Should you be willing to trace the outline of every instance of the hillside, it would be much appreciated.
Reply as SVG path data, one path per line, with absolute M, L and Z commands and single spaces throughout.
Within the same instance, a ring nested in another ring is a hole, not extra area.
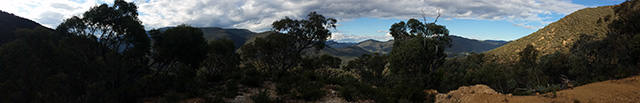
M 246 29 L 224 29 L 216 27 L 204 27 L 202 28 L 201 28 L 204 34 L 205 39 L 209 41 L 217 39 L 222 39 L 224 38 L 233 40 L 235 44 L 236 48 L 238 48 L 243 45 L 246 41 L 258 33 L 255 33 Z
M 217 27 L 200 27 L 203 33 L 204 38 L 208 41 L 220 39 L 230 39 L 235 42 L 235 47 L 238 48 L 243 45 L 246 44 L 244 43 L 259 33 L 257 33 L 253 32 L 246 29 L 225 29 Z M 164 31 L 172 27 L 165 27 L 158 30 Z
M 378 52 L 379 53 L 383 54 L 387 54 L 391 52 L 393 45 L 393 40 L 392 40 L 385 42 L 384 42 L 373 40 L 370 39 L 370 40 L 363 41 L 357 44 L 357 46 L 362 48 L 372 53 Z
M 375 40 L 368 40 L 357 43 L 342 43 L 329 40 L 325 44 L 332 48 L 326 48 L 321 50 L 320 54 L 327 54 L 341 58 L 345 61 L 351 60 L 363 54 L 370 53 L 377 53 L 386 54 L 390 53 L 393 46 L 393 40 L 388 41 L 384 42 Z M 236 49 L 247 43 L 253 41 L 255 37 L 263 37 L 271 33 L 271 32 L 256 33 L 245 29 L 225 29 L 217 27 L 200 27 L 204 34 L 205 39 L 209 41 L 223 38 L 230 39 L 235 43 Z M 483 41 L 456 36 L 451 35 L 453 46 L 445 51 L 451 55 L 448 56 L 461 55 L 465 55 L 466 53 L 477 52 L 477 53 L 487 51 L 505 44 L 509 42 L 506 41 L 490 40 Z M 168 29 L 169 27 L 160 28 L 161 31 Z
M 329 40 L 325 42 L 326 45 L 333 48 L 341 48 L 348 47 L 353 45 L 357 45 L 359 43 L 354 43 L 348 42 L 346 43 L 338 42 L 331 40 Z
M 12 41 L 16 38 L 15 34 L 15 30 L 23 28 L 28 29 L 32 29 L 36 27 L 40 27 L 47 28 L 40 24 L 28 19 L 16 16 L 16 15 L 3 11 L 0 10 L 0 45 Z
M 454 35 L 450 35 L 452 42 L 452 47 L 445 50 L 445 52 L 449 54 L 449 56 L 461 55 L 465 55 L 468 53 L 474 52 L 479 53 L 483 52 L 488 51 L 501 46 L 510 42 L 506 41 L 494 40 L 486 40 L 482 41 L 480 40 L 470 39 Z M 357 43 L 340 43 L 332 41 L 328 41 L 326 44 L 335 49 L 338 49 L 348 47 L 351 45 L 354 45 L 363 49 L 371 53 L 375 53 L 376 52 L 384 54 L 390 53 L 393 46 L 393 40 L 385 42 L 374 40 L 368 40 Z M 358 53 L 353 53 L 356 54 Z
M 555 93 L 551 93 L 529 96 L 514 96 L 507 94 L 500 94 L 485 85 L 463 86 L 456 90 L 443 94 L 438 94 L 436 98 L 436 103 L 447 103 L 451 102 L 466 103 L 475 103 L 479 102 L 498 103 L 506 102 L 525 103 L 576 103 L 586 102 L 587 103 L 631 103 L 640 101 L 640 80 L 640 76 L 634 76 L 628 78 L 591 83 L 571 89 L 562 90 Z
M 350 46 L 341 48 L 325 48 L 320 51 L 319 54 L 326 54 L 337 57 L 341 59 L 343 63 L 347 63 L 347 62 L 356 58 L 362 55 L 363 54 L 365 54 L 372 53 L 360 47 L 353 45 Z
M 491 50 L 509 43 L 508 41 L 490 40 L 486 40 L 482 41 L 480 40 L 470 39 L 458 36 L 452 35 L 450 35 L 450 36 L 452 40 L 452 47 L 445 50 L 449 55 L 449 56 L 458 55 L 465 55 L 472 52 L 479 53 Z
M 563 53 L 569 53 L 572 48 L 574 48 L 574 45 L 579 45 L 585 42 L 577 42 L 583 40 L 595 41 L 605 38 L 609 30 L 608 26 L 611 22 L 609 19 L 614 12 L 613 10 L 613 6 L 604 6 L 602 7 L 581 9 L 572 13 L 557 21 L 552 23 L 541 29 L 531 34 L 489 51 L 485 54 L 493 55 L 497 58 L 503 58 L 502 61 L 514 61 L 518 58 L 517 53 L 524 49 L 526 45 L 531 44 L 542 53 L 537 56 L 541 56 L 553 53 L 557 51 Z

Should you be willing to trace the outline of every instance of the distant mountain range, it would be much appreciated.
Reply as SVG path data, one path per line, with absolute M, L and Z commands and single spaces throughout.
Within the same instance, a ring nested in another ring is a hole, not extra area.
M 318 53 L 323 54 L 327 54 L 338 57 L 346 61 L 351 60 L 360 56 L 363 54 L 370 54 L 375 53 L 386 54 L 390 53 L 393 47 L 393 40 L 387 41 L 379 41 L 371 39 L 356 43 L 343 43 L 330 40 L 325 43 L 329 48 L 325 48 Z M 450 56 L 463 56 L 469 53 L 474 52 L 479 53 L 487 51 L 502 46 L 510 41 L 490 40 L 480 40 L 470 39 L 454 35 L 450 35 L 452 42 L 452 47 L 445 50 L 446 53 Z M 274 32 L 267 32 L 257 33 L 244 29 L 225 29 L 217 27 L 200 27 L 204 34 L 205 39 L 209 41 L 213 40 L 222 39 L 224 38 L 234 40 L 236 48 L 238 48 L 243 45 L 254 40 L 257 37 L 263 37 Z M 166 27 L 165 28 L 161 28 L 158 30 L 165 30 L 172 27 Z
M 327 54 L 338 57 L 346 61 L 351 60 L 360 56 L 363 54 L 371 54 L 375 53 L 386 54 L 390 53 L 393 47 L 393 40 L 387 41 L 379 41 L 370 39 L 357 43 L 346 43 L 338 42 L 330 40 L 325 43 L 328 47 L 323 49 L 318 53 L 323 54 Z M 474 52 L 479 53 L 487 51 L 501 46 L 509 42 L 508 41 L 492 40 L 480 40 L 470 39 L 458 36 L 450 35 L 452 39 L 452 47 L 445 50 L 449 56 L 463 56 L 469 53 Z M 263 37 L 274 32 L 269 31 L 267 32 L 257 33 L 244 29 L 225 29 L 217 27 L 201 27 L 202 32 L 203 31 L 205 39 L 209 41 L 213 40 L 222 39 L 224 38 L 234 40 L 236 48 L 238 48 L 243 45 L 254 40 L 257 37 Z M 160 28 L 160 30 L 165 30 L 172 27 L 166 27 L 164 28 Z
M 225 39 L 229 39 L 233 41 L 234 41 L 236 49 L 240 47 L 245 44 L 245 42 L 257 35 L 260 34 L 248 30 L 246 29 L 225 29 L 217 27 L 200 27 L 203 33 L 205 40 L 209 41 L 214 40 Z M 161 28 L 158 30 L 164 31 L 173 27 L 163 27 L 165 28 Z
M 461 55 L 465 55 L 472 52 L 481 53 L 501 46 L 505 44 L 509 43 L 509 41 L 494 40 L 480 40 L 470 39 L 453 35 L 449 35 L 452 40 L 452 47 L 445 49 L 445 51 L 450 56 Z M 333 41 L 327 41 L 326 44 L 333 48 L 342 48 L 354 46 L 359 47 L 371 53 L 377 52 L 383 54 L 389 54 L 393 46 L 393 40 L 388 41 L 384 42 L 370 39 L 371 40 L 367 40 L 357 43 L 341 43 Z
M 445 53 L 446 52 L 450 55 L 448 56 L 461 55 L 466 55 L 469 53 L 475 52 L 476 53 L 480 53 L 488 51 L 497 48 L 506 44 L 510 42 L 511 41 L 493 40 L 482 40 L 470 39 L 458 36 L 452 35 L 450 35 L 450 36 L 452 40 L 452 47 L 450 48 L 445 49 Z

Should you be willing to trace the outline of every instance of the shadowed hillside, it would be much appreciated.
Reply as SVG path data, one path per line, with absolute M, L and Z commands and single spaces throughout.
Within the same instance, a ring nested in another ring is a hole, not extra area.
M 510 42 L 506 41 L 494 40 L 486 40 L 482 41 L 473 39 L 470 39 L 453 35 L 450 35 L 450 36 L 452 40 L 452 47 L 445 50 L 449 55 L 449 56 L 460 55 L 466 55 L 469 53 L 476 52 L 474 53 L 479 53 L 491 50 L 501 46 Z
M 225 29 L 217 27 L 200 27 L 204 35 L 203 35 L 206 40 L 209 41 L 223 39 L 230 39 L 234 42 L 236 49 L 243 45 L 248 40 L 252 38 L 257 34 L 253 32 L 246 29 Z M 165 28 L 161 28 L 158 30 L 164 31 L 173 27 L 166 27 Z
M 338 42 L 331 40 L 330 40 L 325 43 L 325 44 L 330 47 L 335 48 L 341 48 L 348 47 L 353 45 L 357 45 L 359 43 L 344 43 Z
M 494 40 L 484 40 L 484 41 L 466 38 L 453 35 L 450 35 L 452 42 L 452 47 L 445 49 L 445 52 L 450 56 L 460 55 L 462 56 L 472 52 L 479 53 L 483 52 L 488 51 L 501 46 L 510 42 L 506 41 Z M 326 43 L 326 44 L 335 49 L 339 49 L 347 47 L 354 45 L 363 49 L 371 53 L 377 52 L 383 54 L 389 54 L 393 47 L 393 40 L 385 42 L 370 39 L 356 44 L 354 43 L 340 43 L 331 41 Z M 357 53 L 351 53 L 354 54 L 359 54 Z M 355 55 L 356 57 L 360 55 Z
M 370 54 L 377 52 L 383 54 L 389 54 L 393 46 L 393 40 L 388 41 L 384 42 L 370 39 L 357 43 L 343 43 L 332 41 L 328 41 L 324 44 L 332 48 L 326 48 L 321 50 L 321 54 L 327 54 L 338 57 L 342 58 L 345 62 L 352 59 L 360 56 L 360 55 L 369 53 Z M 272 32 L 269 31 L 261 33 L 257 33 L 244 29 L 225 29 L 217 27 L 200 27 L 204 34 L 204 38 L 208 41 L 222 39 L 231 39 L 235 44 L 236 49 L 249 42 L 253 41 L 257 37 L 264 37 Z M 504 41 L 494 40 L 489 40 L 483 41 L 456 36 L 451 36 L 453 46 L 445 50 L 450 56 L 459 55 L 465 55 L 472 52 L 481 53 L 503 45 L 509 42 Z M 168 29 L 172 27 L 167 27 L 163 28 L 158 29 L 163 31 Z
M 15 30 L 23 28 L 26 29 L 32 29 L 36 27 L 40 27 L 47 28 L 31 20 L 26 19 L 12 14 L 4 11 L 0 11 L 0 45 L 12 41 L 16 38 L 15 34 Z
M 388 54 L 391 50 L 393 46 L 393 40 L 392 40 L 385 42 L 384 42 L 373 40 L 369 39 L 371 40 L 368 40 L 358 43 L 357 46 L 362 48 L 372 53 L 378 52 L 379 53 L 384 54 Z
M 233 40 L 237 49 L 239 47 L 241 46 L 249 39 L 258 33 L 255 33 L 246 29 L 225 29 L 214 27 L 204 27 L 200 29 L 204 30 L 203 31 L 205 39 L 209 41 L 214 40 L 222 39 L 224 38 Z
M 342 62 L 345 63 L 358 57 L 362 55 L 363 54 L 370 54 L 372 53 L 360 47 L 353 45 L 350 46 L 341 48 L 325 48 L 321 50 L 319 54 L 326 54 L 337 57 L 343 60 Z

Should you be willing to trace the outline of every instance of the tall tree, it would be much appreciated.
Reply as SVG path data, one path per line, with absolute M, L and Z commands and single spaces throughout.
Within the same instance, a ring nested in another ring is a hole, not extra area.
M 236 54 L 235 49 L 235 45 L 233 41 L 229 39 L 222 39 L 220 40 L 215 40 L 210 42 L 208 46 L 209 46 L 209 49 L 206 55 L 208 57 L 203 61 L 202 65 L 202 69 L 198 72 L 205 78 L 201 78 L 206 82 L 209 83 L 213 79 L 221 79 L 220 77 L 228 74 L 225 73 L 230 73 L 236 70 L 240 62 L 240 59 L 238 54 Z
M 157 55 L 154 55 L 154 60 L 162 62 L 172 64 L 170 63 L 178 62 L 193 66 L 194 67 L 198 67 L 201 62 L 206 58 L 206 54 L 208 49 L 207 44 L 203 36 L 204 35 L 201 29 L 193 27 L 184 24 L 173 28 L 168 29 L 160 34 L 155 33 L 151 33 L 154 41 L 153 49 Z
M 153 29 L 151 33 L 154 41 L 152 58 L 153 57 L 154 62 L 158 63 L 157 65 L 153 65 L 155 71 L 150 79 L 158 81 L 152 82 L 148 82 L 145 86 L 146 88 L 150 84 L 155 84 L 155 82 L 165 82 L 165 85 L 169 85 L 167 89 L 174 90 L 177 92 L 188 93 L 192 93 L 197 90 L 198 82 L 197 84 L 196 77 L 197 69 L 200 68 L 200 64 L 207 58 L 208 46 L 203 36 L 202 29 L 183 24 L 169 29 L 161 33 Z
M 294 40 L 294 48 L 297 50 L 293 53 L 300 53 L 304 50 L 309 48 L 313 48 L 317 50 L 321 49 L 325 46 L 324 44 L 331 35 L 330 29 L 336 27 L 335 22 L 336 24 L 337 20 L 333 18 L 327 18 L 322 15 L 318 14 L 315 12 L 311 12 L 306 20 L 293 20 L 287 17 L 284 19 L 276 21 L 272 24 L 272 28 L 279 34 L 283 34 L 293 36 Z
M 92 8 L 80 17 L 76 16 L 67 19 L 56 28 L 56 31 L 65 36 L 72 35 L 86 35 L 86 37 L 93 37 L 102 44 L 101 46 L 120 52 L 127 56 L 142 57 L 148 52 L 150 45 L 150 41 L 143 26 L 141 24 L 142 22 L 138 19 L 137 6 L 133 3 L 129 3 L 123 0 L 115 0 L 113 5 L 103 4 Z
M 539 52 L 533 45 L 529 44 L 522 50 L 522 51 L 518 53 L 520 56 L 519 66 L 528 71 L 526 74 L 530 76 L 524 76 L 527 77 L 531 77 L 532 74 L 533 76 L 533 78 L 526 78 L 529 80 L 523 80 L 521 81 L 526 81 L 534 79 L 537 81 L 535 83 L 531 82 L 528 83 L 527 86 L 531 87 L 539 85 L 541 85 L 538 71 L 535 66 L 536 66 L 536 62 L 538 57 L 538 52 Z
M 284 19 L 276 21 L 272 24 L 272 27 L 276 33 L 270 35 L 265 38 L 257 38 L 254 42 L 244 46 L 241 49 L 244 58 L 253 61 L 261 62 L 258 64 L 266 64 L 266 68 L 270 70 L 286 70 L 290 69 L 298 64 L 303 55 L 307 53 L 316 53 L 314 52 L 321 49 L 325 46 L 324 42 L 332 35 L 329 29 L 337 27 L 334 24 L 338 21 L 333 18 L 327 18 L 315 12 L 311 12 L 306 20 L 294 20 L 287 17 Z
M 382 86 L 385 82 L 384 78 L 388 73 L 385 72 L 385 68 L 387 63 L 388 63 L 388 56 L 383 54 L 374 53 L 373 55 L 371 54 L 364 54 L 357 58 L 347 63 L 349 64 L 344 67 L 343 68 L 347 70 L 353 70 L 361 76 L 360 80 L 371 85 L 378 86 Z
M 536 49 L 533 45 L 529 44 L 523 50 L 518 53 L 520 57 L 520 63 L 528 68 L 531 67 L 533 67 L 535 64 L 538 54 L 539 51 L 537 50 Z
M 104 4 L 97 6 L 91 8 L 80 16 L 74 16 L 66 20 L 56 28 L 57 36 L 64 37 L 59 41 L 58 48 L 61 60 L 68 60 L 71 62 L 61 62 L 60 70 L 65 72 L 74 79 L 69 79 L 69 83 L 76 83 L 79 85 L 72 85 L 79 91 L 77 96 L 85 96 L 83 97 L 76 97 L 77 101 L 88 102 L 101 102 L 111 101 L 116 102 L 134 96 L 139 93 L 137 88 L 142 76 L 149 71 L 149 62 L 150 60 L 147 56 L 150 49 L 150 41 L 143 26 L 138 18 L 137 7 L 134 3 L 130 3 L 123 0 L 115 0 L 113 4 Z
M 435 22 L 427 23 L 423 23 L 416 19 L 409 19 L 406 23 L 403 21 L 393 24 L 390 29 L 391 33 L 395 40 L 394 47 L 391 52 L 390 59 L 390 68 L 392 68 L 392 72 L 403 74 L 405 73 L 409 73 L 428 72 L 436 68 L 441 65 L 444 61 L 445 56 L 444 51 L 445 47 L 450 47 L 451 40 L 448 36 L 449 30 L 444 26 L 435 24 Z
M 433 99 L 435 97 L 429 96 L 421 91 L 428 88 L 433 88 L 438 78 L 434 77 L 432 72 L 443 64 L 446 56 L 444 52 L 445 47 L 450 47 L 451 40 L 448 36 L 449 30 L 444 26 L 435 24 L 437 20 L 433 22 L 426 22 L 426 17 L 424 23 L 416 19 L 411 19 L 406 22 L 402 21 L 394 24 L 390 27 L 391 34 L 394 38 L 394 46 L 389 57 L 389 64 L 390 76 L 394 82 L 392 88 L 396 96 L 392 97 L 399 100 L 404 99 L 417 102 L 420 101 L 425 102 Z

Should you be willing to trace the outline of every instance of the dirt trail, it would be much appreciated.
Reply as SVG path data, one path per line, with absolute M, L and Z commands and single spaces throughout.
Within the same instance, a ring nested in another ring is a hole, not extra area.
M 632 77 L 616 80 L 611 80 L 593 83 L 577 87 L 573 89 L 568 89 L 556 92 L 557 97 L 553 98 L 551 93 L 542 94 L 533 96 L 514 96 L 497 93 L 492 89 L 485 85 L 478 85 L 461 87 L 457 90 L 452 91 L 446 94 L 441 94 L 437 95 L 436 103 L 493 103 L 502 102 L 525 103 L 551 103 L 555 102 L 560 103 L 572 103 L 576 102 L 583 103 L 636 103 L 640 102 L 640 76 L 634 76 Z

